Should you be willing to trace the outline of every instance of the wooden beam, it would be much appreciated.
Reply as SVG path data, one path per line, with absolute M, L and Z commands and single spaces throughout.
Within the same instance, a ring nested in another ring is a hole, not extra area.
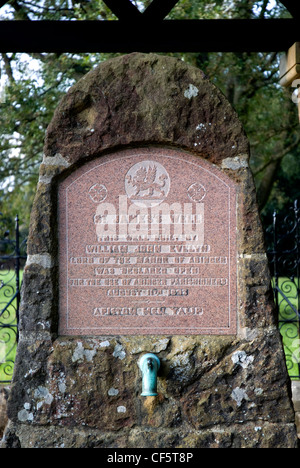
M 142 15 L 136 7 L 128 0 L 103 0 L 106 4 L 116 16 L 120 19 L 128 19 L 128 14 L 132 13 L 133 19 Z M 149 7 L 145 11 L 150 10 L 146 16 L 152 16 L 153 12 L 158 10 L 155 9 L 161 8 L 165 9 L 169 9 L 163 18 L 161 17 L 163 13 L 160 14 L 160 19 L 163 19 L 171 10 L 178 2 L 180 0 L 153 0 Z M 294 18 L 300 18 L 300 2 L 297 0 L 279 0 L 284 5 Z M 0 0 L 0 8 L 8 2 L 8 0 Z M 172 5 L 173 2 L 175 4 L 169 8 L 168 4 Z M 162 4 L 159 8 L 158 3 Z M 136 10 L 134 13 L 134 9 Z
M 117 17 L 121 20 L 132 21 L 137 20 L 141 20 L 162 21 L 174 7 L 178 2 L 180 0 L 153 0 L 146 10 L 142 13 L 128 0 L 103 0 L 104 2 Z
M 300 19 L 300 4 L 299 0 L 281 0 L 281 3 L 284 5 L 294 18 L 299 19 Z
M 281 58 L 280 69 L 280 82 L 281 86 L 286 87 L 290 87 L 294 81 L 300 79 L 300 42 L 296 42 Z
M 143 18 L 148 20 L 159 21 L 163 20 L 175 6 L 179 1 L 180 0 L 163 0 L 165 1 L 157 0 L 153 0 L 151 4 L 148 7 L 143 14 Z
M 113 13 L 121 20 L 131 21 L 138 20 L 142 17 L 142 13 L 129 1 L 131 0 L 103 0 L 104 2 Z
M 296 42 L 300 42 L 300 21 L 292 19 L 276 19 L 272 20 L 166 20 L 154 24 L 146 21 L 125 22 L 120 21 L 0 21 L 0 52 L 55 52 L 59 53 L 68 52 L 78 53 L 91 52 L 114 52 L 126 53 L 135 51 L 146 52 L 269 52 L 286 51 Z

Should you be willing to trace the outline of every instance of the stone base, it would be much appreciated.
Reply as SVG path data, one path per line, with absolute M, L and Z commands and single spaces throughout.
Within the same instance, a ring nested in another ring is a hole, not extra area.
M 6 438 L 2 448 L 20 448 L 22 443 L 22 447 L 35 448 L 124 448 L 130 449 L 167 447 L 169 449 L 188 448 L 268 448 L 272 447 L 281 448 L 296 448 L 292 426 L 264 422 L 257 426 L 253 423 L 228 427 L 220 426 L 205 430 L 191 432 L 187 429 L 183 431 L 176 428 L 164 429 L 150 427 L 123 430 L 116 441 L 116 433 L 80 428 L 68 429 L 60 427 L 48 427 L 44 426 L 33 428 L 29 431 L 25 426 L 16 426 L 11 424 L 6 433 Z
M 300 438 L 300 412 L 297 412 L 296 415 L 296 421 L 297 433 L 299 440 Z
M 0 441 L 2 437 L 6 426 L 8 421 L 7 414 L 7 401 L 9 393 L 9 389 L 8 387 L 0 386 Z
M 240 340 L 234 337 L 213 337 L 209 336 L 193 337 L 124 337 L 95 339 L 61 338 L 48 345 L 47 381 L 42 379 L 42 369 L 30 367 L 23 380 L 22 388 L 27 388 L 20 406 L 21 387 L 13 386 L 9 407 L 10 423 L 5 436 L 4 447 L 88 447 L 152 448 L 259 447 L 294 448 L 297 444 L 293 410 L 287 395 L 288 377 L 281 357 L 278 330 L 265 330 L 254 341 Z M 162 361 L 158 376 L 158 397 L 141 397 L 142 385 L 138 364 L 140 356 L 149 351 L 156 353 Z M 38 356 L 45 343 L 30 342 L 27 348 Z M 23 366 L 27 368 L 26 349 L 20 349 L 23 359 Z
M 292 392 L 294 408 L 296 413 L 296 422 L 298 437 L 300 440 L 300 381 L 293 381 L 292 384 Z

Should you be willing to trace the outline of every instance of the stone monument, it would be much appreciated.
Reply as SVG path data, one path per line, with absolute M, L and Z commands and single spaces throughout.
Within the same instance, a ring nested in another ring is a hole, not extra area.
M 106 61 L 85 76 L 63 98 L 48 129 L 36 196 L 32 212 L 27 262 L 23 282 L 20 333 L 16 367 L 8 409 L 9 421 L 3 443 L 5 447 L 123 447 L 129 448 L 266 447 L 297 447 L 295 416 L 290 397 L 290 386 L 274 311 L 270 279 L 249 160 L 248 142 L 238 117 L 220 91 L 198 70 L 175 58 L 135 53 Z M 141 397 L 141 374 L 137 362 L 146 353 L 155 353 L 160 359 L 156 396 Z

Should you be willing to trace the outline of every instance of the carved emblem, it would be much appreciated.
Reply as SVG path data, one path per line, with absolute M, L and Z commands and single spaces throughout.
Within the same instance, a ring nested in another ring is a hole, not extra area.
M 97 183 L 90 187 L 89 192 L 88 192 L 91 199 L 94 203 L 100 203 L 106 199 L 107 195 L 107 188 L 103 185 Z
M 159 163 L 155 161 L 143 161 L 132 166 L 125 176 L 125 186 L 126 192 L 131 201 L 139 206 L 150 207 L 156 206 L 163 202 L 169 193 L 170 185 L 170 178 L 165 168 Z
M 189 187 L 187 191 L 189 197 L 192 201 L 197 202 L 197 203 L 202 201 L 205 197 L 206 195 L 206 191 L 205 187 L 201 184 L 197 182 L 196 182 Z

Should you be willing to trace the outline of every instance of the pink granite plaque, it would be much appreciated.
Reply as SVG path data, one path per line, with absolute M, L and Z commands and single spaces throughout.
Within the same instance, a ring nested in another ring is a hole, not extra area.
M 236 334 L 236 185 L 217 168 L 204 160 L 186 152 L 167 148 L 141 148 L 122 151 L 107 155 L 84 165 L 61 183 L 59 189 L 59 254 L 60 276 L 60 335 L 67 335 L 200 334 Z

